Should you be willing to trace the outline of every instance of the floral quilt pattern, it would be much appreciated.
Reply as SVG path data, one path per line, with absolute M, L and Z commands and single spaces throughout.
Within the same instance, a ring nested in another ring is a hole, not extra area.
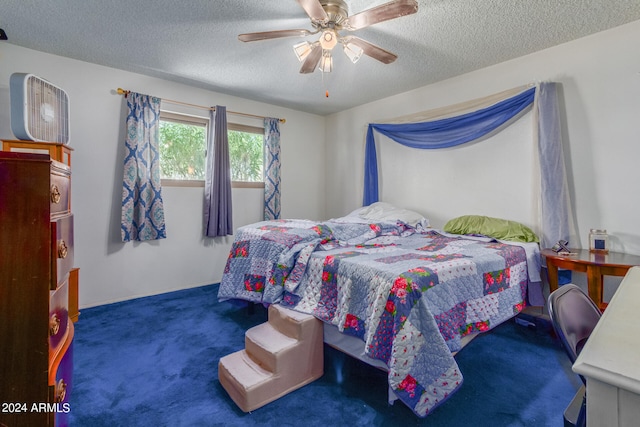
M 461 339 L 468 334 L 487 331 L 517 314 L 524 308 L 528 278 L 526 255 L 523 248 L 493 241 L 487 242 L 460 237 L 446 237 L 433 230 L 420 232 L 403 224 L 351 224 L 347 231 L 330 223 L 317 224 L 281 221 L 277 224 L 261 224 L 248 227 L 238 235 L 230 253 L 219 293 L 220 300 L 235 298 L 282 304 L 299 311 L 311 314 L 338 327 L 341 332 L 361 338 L 370 357 L 384 361 L 389 368 L 388 381 L 395 394 L 419 416 L 424 417 L 445 401 L 462 385 L 463 377 L 452 354 L 461 348 Z M 274 226 L 287 236 L 270 237 Z

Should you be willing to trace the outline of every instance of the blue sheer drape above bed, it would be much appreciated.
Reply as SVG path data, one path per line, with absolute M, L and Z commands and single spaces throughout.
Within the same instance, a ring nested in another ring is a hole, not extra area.
M 524 90 L 520 93 L 486 107 L 455 116 L 442 119 L 410 123 L 376 124 L 369 124 L 366 139 L 364 175 L 364 190 L 363 205 L 366 206 L 378 201 L 378 183 L 377 158 L 374 135 L 374 131 L 384 135 L 396 142 L 409 147 L 423 149 L 437 149 L 451 147 L 479 140 L 506 126 L 532 105 L 537 105 L 537 141 L 540 163 L 540 191 L 539 200 L 540 216 L 538 224 L 542 247 L 549 247 L 559 239 L 569 240 L 571 233 L 570 226 L 571 220 L 570 207 L 562 147 L 559 112 L 557 104 L 557 83 L 541 83 L 540 85 Z

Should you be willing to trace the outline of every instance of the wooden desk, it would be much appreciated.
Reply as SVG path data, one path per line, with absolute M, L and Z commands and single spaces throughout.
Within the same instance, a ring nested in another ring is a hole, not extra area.
M 591 334 L 573 366 L 573 371 L 586 378 L 587 407 L 587 422 L 589 427 L 634 427 L 640 425 L 640 365 L 637 360 L 640 349 L 640 324 L 636 321 L 640 296 L 640 268 L 636 267 L 630 269 L 613 296 L 609 305 Z
M 603 276 L 607 275 L 616 276 L 625 276 L 628 270 L 634 266 L 640 266 L 640 256 L 632 255 L 616 252 L 600 253 L 594 252 L 584 249 L 570 249 L 576 255 L 560 255 L 550 249 L 542 249 L 541 254 L 546 260 L 550 290 L 552 292 L 558 288 L 558 268 L 587 273 L 589 297 L 602 309 L 607 304 L 603 304 Z

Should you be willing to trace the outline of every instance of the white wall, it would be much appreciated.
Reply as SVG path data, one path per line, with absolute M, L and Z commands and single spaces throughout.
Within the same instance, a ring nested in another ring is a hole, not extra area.
M 231 239 L 203 239 L 201 229 L 202 189 L 165 188 L 164 192 L 168 238 L 154 243 L 119 243 L 119 221 L 123 102 L 114 92 L 117 87 L 202 105 L 226 105 L 229 110 L 288 119 L 282 127 L 282 217 L 322 219 L 339 216 L 361 205 L 365 130 L 368 124 L 473 99 L 531 82 L 554 81 L 561 83 L 561 100 L 565 123 L 564 146 L 570 188 L 582 247 L 586 247 L 589 228 L 606 228 L 612 237 L 612 249 L 640 255 L 640 228 L 638 224 L 640 172 L 640 58 L 636 47 L 640 36 L 640 20 L 630 24 L 511 61 L 325 117 L 321 117 L 25 49 L 5 43 L 0 44 L 0 138 L 11 138 L 8 110 L 8 80 L 12 72 L 30 72 L 47 79 L 66 90 L 71 100 L 71 145 L 75 148 L 73 160 L 73 209 L 76 216 L 76 264 L 81 267 L 81 306 L 87 306 L 219 281 Z M 528 135 L 532 121 L 529 114 L 507 131 L 479 144 L 439 153 L 411 150 L 383 140 L 378 141 L 382 199 L 423 212 L 437 228 L 453 216 L 474 212 L 533 223 L 533 207 L 529 198 L 532 181 L 532 145 Z M 254 222 L 260 218 L 260 191 L 246 189 L 234 189 L 234 226 Z M 489 187 L 479 179 L 487 176 L 498 183 Z
M 640 20 L 630 24 L 507 62 L 332 115 L 327 118 L 327 155 L 331 154 L 332 161 L 327 163 L 327 215 L 334 216 L 359 206 L 362 199 L 364 136 L 368 124 L 469 100 L 537 81 L 553 81 L 561 83 L 561 105 L 564 123 L 564 147 L 569 183 L 582 247 L 588 247 L 587 237 L 590 228 L 606 228 L 611 236 L 613 250 L 640 254 L 640 227 L 638 219 L 640 212 L 640 167 L 640 56 L 638 52 Z M 532 167 L 531 113 L 516 123 L 519 129 L 508 129 L 490 140 L 466 147 L 441 152 L 409 149 L 379 137 L 378 158 L 381 177 L 381 199 L 402 204 L 421 211 L 439 227 L 452 217 L 468 213 L 488 214 L 530 222 L 532 206 L 518 207 L 529 203 L 516 193 L 521 190 L 530 192 Z M 495 174 L 494 167 L 507 172 L 497 174 L 492 187 L 483 187 L 477 183 L 482 176 Z M 512 149 L 513 143 L 520 146 L 520 154 Z M 516 170 L 511 164 L 521 164 Z M 465 206 L 463 196 L 469 200 Z
M 70 100 L 70 144 L 74 149 L 72 160 L 72 208 L 75 218 L 75 264 L 80 267 L 80 306 L 85 307 L 178 289 L 219 282 L 233 237 L 211 239 L 202 237 L 202 188 L 163 187 L 166 216 L 167 239 L 145 243 L 121 243 L 119 230 L 122 176 L 124 106 L 122 97 L 114 92 L 119 87 L 164 98 L 202 105 L 225 105 L 227 110 L 287 119 L 281 126 L 282 186 L 282 217 L 324 219 L 324 117 L 308 114 L 105 67 L 42 53 L 0 42 L 0 139 L 15 139 L 10 128 L 8 77 L 15 72 L 28 72 L 50 81 L 66 91 Z M 233 189 L 234 227 L 258 221 L 262 214 L 262 189 Z M 261 119 L 250 124 L 244 119 L 247 124 L 262 126 Z M 239 117 L 229 115 L 229 122 Z
M 640 77 L 640 56 L 638 52 L 640 21 L 635 22 L 520 58 L 332 115 L 327 118 L 327 155 L 331 155 L 332 161 L 327 163 L 327 216 L 336 216 L 361 205 L 365 130 L 368 123 L 382 123 L 392 118 L 458 103 L 537 81 L 553 81 L 561 83 L 561 106 L 564 123 L 564 149 L 570 190 L 580 242 L 569 242 L 587 248 L 589 228 L 606 228 L 611 235 L 611 250 L 640 255 Z M 409 207 L 425 214 L 437 228 L 449 219 L 469 212 L 518 220 L 531 225 L 532 205 L 516 194 L 531 185 L 532 147 L 522 138 L 532 121 L 518 122 L 519 130 L 510 129 L 488 141 L 440 153 L 409 149 L 380 138 L 377 143 L 381 178 L 381 199 Z M 506 173 L 490 184 L 479 181 L 494 168 L 506 168 Z M 605 301 L 610 298 L 620 280 L 607 277 L 605 283 Z M 522 150 L 519 157 L 505 150 L 509 142 L 519 144 Z M 585 276 L 577 272 L 573 279 L 584 288 Z M 508 165 L 516 162 L 523 166 L 520 173 Z

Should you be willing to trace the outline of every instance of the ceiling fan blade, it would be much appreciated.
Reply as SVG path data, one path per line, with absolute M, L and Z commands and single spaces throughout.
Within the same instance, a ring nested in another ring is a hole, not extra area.
M 392 63 L 397 59 L 397 55 L 394 54 L 380 47 L 355 36 L 349 36 L 344 38 L 344 42 L 353 44 L 363 49 L 363 53 L 377 60 L 386 64 Z
M 300 70 L 300 73 L 305 74 L 314 72 L 316 68 L 317 68 L 322 56 L 322 46 L 319 44 L 315 44 L 312 48 L 311 52 L 309 53 L 304 61 Z
M 247 42 L 263 40 L 278 38 L 291 37 L 303 37 L 311 35 L 318 32 L 312 32 L 305 29 L 292 29 L 290 30 L 269 31 L 261 32 L 249 33 L 241 34 L 237 37 L 240 41 Z
M 312 21 L 326 21 L 329 19 L 327 14 L 321 4 L 319 0 L 297 0 L 298 2 L 305 11 Z
M 416 13 L 418 9 L 418 3 L 414 0 L 394 0 L 376 7 L 360 12 L 351 16 L 342 24 L 345 29 L 351 31 L 363 28 L 381 22 L 400 17 Z

